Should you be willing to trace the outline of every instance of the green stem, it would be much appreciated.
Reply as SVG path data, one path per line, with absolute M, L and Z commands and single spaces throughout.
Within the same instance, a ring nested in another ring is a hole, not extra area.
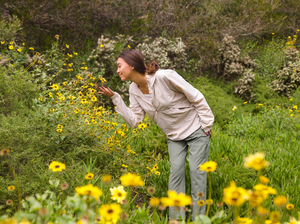
M 238 206 L 234 206 L 234 215 L 235 223 L 238 223 L 238 220 L 237 220 L 239 216 L 239 207 Z
M 15 180 L 15 184 L 17 188 L 18 194 L 19 205 L 19 209 L 20 211 L 22 207 L 21 204 L 22 198 L 19 184 L 17 176 L 15 172 L 14 166 L 13 165 L 11 161 L 9 164 L 12 170 L 14 179 Z
M 209 197 L 207 198 L 211 199 L 212 185 L 211 180 L 211 176 L 208 172 L 209 189 L 208 188 L 209 192 Z M 210 208 L 210 203 L 207 207 L 206 216 L 208 216 Z

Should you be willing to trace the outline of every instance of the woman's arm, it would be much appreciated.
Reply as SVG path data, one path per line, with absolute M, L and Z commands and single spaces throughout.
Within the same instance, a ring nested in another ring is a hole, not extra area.
M 132 94 L 129 95 L 130 104 L 130 108 L 128 108 L 121 97 L 118 93 L 114 92 L 108 87 L 100 87 L 98 88 L 102 91 L 98 93 L 111 97 L 113 102 L 116 107 L 116 112 L 120 114 L 126 123 L 130 126 L 134 128 L 138 126 L 139 122 L 143 120 L 145 113 L 144 111 L 138 102 Z

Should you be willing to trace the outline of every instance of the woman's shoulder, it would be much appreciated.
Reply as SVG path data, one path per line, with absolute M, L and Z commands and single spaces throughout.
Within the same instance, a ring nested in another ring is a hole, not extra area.
M 164 78 L 172 74 L 176 73 L 176 71 L 171 69 L 159 69 L 155 74 L 156 78 Z

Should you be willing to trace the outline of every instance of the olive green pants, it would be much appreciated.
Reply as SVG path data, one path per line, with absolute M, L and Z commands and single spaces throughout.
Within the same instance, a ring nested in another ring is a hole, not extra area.
M 209 144 L 210 138 L 206 134 L 202 128 L 200 128 L 186 138 L 179 141 L 175 141 L 168 139 L 168 148 L 171 166 L 169 181 L 169 190 L 175 190 L 177 194 L 181 193 L 185 193 L 185 164 L 187 156 L 187 152 L 189 151 L 189 155 L 188 158 L 190 170 L 191 184 L 191 193 L 193 203 L 192 220 L 194 220 L 197 215 L 201 214 L 205 214 L 206 208 L 205 206 L 199 206 L 197 202 L 200 200 L 206 201 L 206 195 L 207 175 L 205 171 L 200 171 L 199 166 L 204 163 L 208 161 L 209 149 Z M 176 207 L 169 207 L 169 219 L 185 219 L 185 213 L 182 207 L 179 211 Z M 198 198 L 199 192 L 203 193 L 205 195 L 201 198 Z

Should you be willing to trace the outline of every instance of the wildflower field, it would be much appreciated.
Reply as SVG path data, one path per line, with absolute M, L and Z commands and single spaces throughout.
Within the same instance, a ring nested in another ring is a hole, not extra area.
M 243 48 L 241 54 L 249 53 L 257 58 L 256 85 L 251 90 L 257 94 L 255 100 L 253 95 L 247 100 L 230 92 L 238 82 L 226 83 L 203 76 L 197 77 L 188 70 L 192 63 L 188 63 L 185 69 L 178 69 L 179 73 L 204 94 L 216 117 L 210 144 L 209 161 L 198 168 L 208 173 L 208 192 L 207 199 L 203 197 L 203 192 L 197 192 L 199 198 L 198 205 L 207 207 L 206 215 L 198 215 L 195 221 L 191 221 L 191 194 L 188 161 L 186 165 L 186 192 L 179 194 L 168 190 L 168 181 L 170 166 L 168 155 L 166 137 L 158 127 L 146 116 L 136 128 L 129 127 L 115 111 L 111 101 L 97 93 L 100 86 L 107 86 L 120 93 L 128 104 L 128 83 L 121 83 L 116 74 L 115 59 L 121 51 L 131 48 L 131 37 L 120 34 L 112 41 L 101 36 L 94 51 L 83 53 L 76 52 L 69 43 L 61 43 L 58 35 L 52 38 L 52 48 L 42 52 L 37 52 L 34 47 L 15 40 L 0 40 L 0 174 L 0 223 L 39 223 L 44 224 L 79 223 L 158 223 L 169 223 L 168 206 L 184 207 L 187 217 L 179 223 L 299 223 L 300 193 L 300 168 L 298 155 L 300 155 L 300 91 L 297 85 L 284 85 L 272 92 L 272 79 L 281 66 L 295 79 L 291 83 L 300 82 L 297 78 L 300 73 L 299 55 L 295 53 L 297 35 L 283 40 L 275 37 L 261 46 L 250 43 Z M 293 64 L 289 67 L 284 52 L 293 53 Z M 284 94 L 279 95 L 281 88 Z

